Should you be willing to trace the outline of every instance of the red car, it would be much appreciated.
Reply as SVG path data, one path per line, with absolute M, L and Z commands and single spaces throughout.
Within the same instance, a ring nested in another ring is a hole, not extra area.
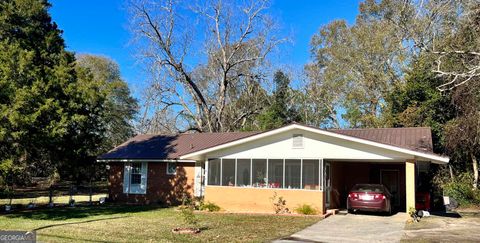
M 378 184 L 356 184 L 350 191 L 348 195 L 347 202 L 347 209 L 349 213 L 352 213 L 358 211 L 386 212 L 390 215 L 392 211 L 391 204 L 391 198 L 392 196 L 388 190 L 384 185 Z

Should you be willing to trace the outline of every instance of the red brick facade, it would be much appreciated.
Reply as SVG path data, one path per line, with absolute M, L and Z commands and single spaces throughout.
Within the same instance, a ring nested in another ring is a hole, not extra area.
M 144 204 L 156 203 L 167 204 L 176 204 L 180 202 L 185 195 L 192 197 L 193 195 L 195 168 L 195 163 L 177 163 L 177 170 L 176 175 L 167 175 L 166 171 L 167 163 L 161 162 L 148 162 L 147 187 L 146 194 L 127 194 L 123 193 L 123 183 L 124 163 L 118 162 L 113 162 L 109 164 L 109 198 L 115 202 L 120 202 Z

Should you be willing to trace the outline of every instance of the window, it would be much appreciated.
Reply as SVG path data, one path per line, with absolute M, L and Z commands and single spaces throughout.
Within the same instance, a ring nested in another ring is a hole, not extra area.
M 302 187 L 303 189 L 312 190 L 318 190 L 319 188 L 319 160 L 303 160 L 302 179 Z
M 136 185 L 141 184 L 141 178 L 142 174 L 141 172 L 142 164 L 140 163 L 133 163 L 132 162 L 131 167 L 130 184 L 132 185 Z
M 253 187 L 266 187 L 267 185 L 267 174 L 266 176 L 267 160 L 265 159 L 253 159 L 252 162 L 252 166 L 253 184 L 252 182 Z
M 293 148 L 302 148 L 304 147 L 303 140 L 303 135 L 301 134 L 294 134 L 292 139 L 293 143 L 292 144 Z
M 222 159 L 222 186 L 234 186 L 235 184 L 235 159 Z
M 123 192 L 129 194 L 145 194 L 147 186 L 147 167 L 148 163 L 144 162 L 140 163 L 136 162 L 137 163 L 125 163 L 124 166 Z
M 220 185 L 220 159 L 214 159 L 208 161 L 208 185 Z
M 166 171 L 167 175 L 175 175 L 176 173 L 177 167 L 176 163 L 175 163 L 170 162 L 166 164 L 167 167 Z
M 283 159 L 269 159 L 268 162 L 268 187 L 273 188 L 283 188 Z
M 301 166 L 301 160 L 299 159 L 286 159 L 285 162 L 285 184 L 284 188 L 293 189 L 298 189 L 300 188 Z
M 250 177 L 251 179 L 251 160 L 249 159 L 238 159 L 237 162 L 237 186 L 250 186 L 251 184 Z

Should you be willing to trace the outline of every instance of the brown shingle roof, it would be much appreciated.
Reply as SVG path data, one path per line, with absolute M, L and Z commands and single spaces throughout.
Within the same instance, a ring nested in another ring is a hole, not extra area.
M 138 135 L 132 138 L 105 154 L 99 157 L 99 159 L 178 159 L 181 155 L 194 152 L 219 145 L 260 133 L 261 132 L 231 132 L 227 133 L 203 133 L 181 134 L 172 136 L 158 135 Z
M 99 159 L 178 159 L 180 156 L 216 146 L 261 133 L 262 132 L 232 132 L 228 133 L 204 133 L 182 134 L 173 136 L 157 135 L 137 135 L 109 152 L 99 157 Z M 429 153 L 433 153 L 431 131 L 429 127 L 420 127 L 416 128 L 387 128 L 365 129 L 331 129 L 327 131 L 363 139 L 417 151 Z

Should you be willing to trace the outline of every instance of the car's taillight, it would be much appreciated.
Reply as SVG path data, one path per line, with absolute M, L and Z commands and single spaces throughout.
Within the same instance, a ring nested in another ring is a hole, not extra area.
M 356 193 L 349 193 L 348 196 L 350 198 L 357 199 L 358 198 L 358 194 Z
M 374 197 L 374 199 L 379 199 L 383 200 L 386 199 L 385 195 L 381 194 L 375 194 Z

